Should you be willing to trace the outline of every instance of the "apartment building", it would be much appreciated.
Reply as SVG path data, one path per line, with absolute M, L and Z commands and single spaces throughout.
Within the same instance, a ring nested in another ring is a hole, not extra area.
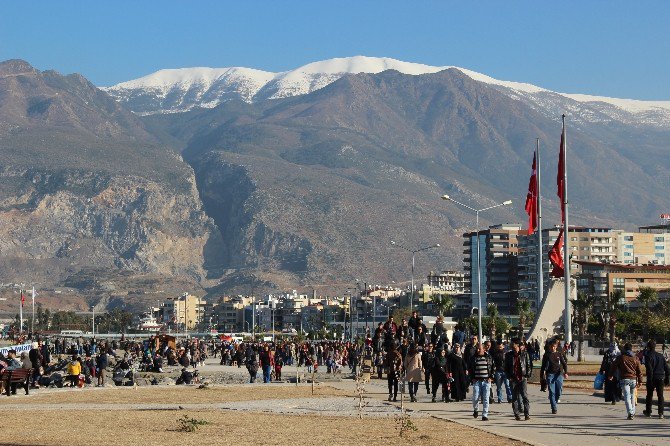
M 629 303 L 635 300 L 639 294 L 640 287 L 646 287 L 655 288 L 662 295 L 667 295 L 670 288 L 670 266 L 649 264 L 644 265 L 622 264 L 612 264 L 582 261 L 576 261 L 580 266 L 581 271 L 577 276 L 577 290 L 602 298 L 606 297 L 614 291 L 619 290 L 624 291 L 625 301 Z
M 667 225 L 659 225 L 657 226 L 650 226 L 640 227 L 638 232 L 627 232 L 619 230 L 615 231 L 616 258 L 618 263 L 629 264 L 651 264 L 666 265 L 670 264 L 670 227 Z
M 206 306 L 206 302 L 202 299 L 196 296 L 184 292 L 181 296 L 168 298 L 161 304 L 163 317 L 163 322 L 169 324 L 173 324 L 178 328 L 182 328 L 186 327 L 189 330 L 195 329 L 197 325 L 202 322 L 205 314 Z
M 492 226 L 478 232 L 464 233 L 464 256 L 466 288 L 471 290 L 470 308 L 478 308 L 478 276 L 481 272 L 482 311 L 484 315 L 488 303 L 492 302 L 496 304 L 501 314 L 508 315 L 515 311 L 518 294 L 517 256 L 518 252 L 518 235 L 523 232 L 520 225 L 510 224 L 502 224 Z M 479 252 L 476 250 L 479 238 Z

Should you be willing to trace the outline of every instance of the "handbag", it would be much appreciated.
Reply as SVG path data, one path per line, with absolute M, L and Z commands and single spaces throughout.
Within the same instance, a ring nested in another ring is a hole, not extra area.
M 595 376 L 594 383 L 593 385 L 595 390 L 603 390 L 604 386 L 605 378 L 605 374 L 601 373 L 600 373 Z

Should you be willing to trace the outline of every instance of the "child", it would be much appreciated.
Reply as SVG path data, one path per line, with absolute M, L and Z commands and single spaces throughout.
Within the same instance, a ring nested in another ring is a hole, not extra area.
M 280 381 L 281 379 L 281 371 L 284 364 L 284 363 L 283 359 L 281 355 L 277 355 L 275 358 L 274 366 L 275 372 L 275 380 Z

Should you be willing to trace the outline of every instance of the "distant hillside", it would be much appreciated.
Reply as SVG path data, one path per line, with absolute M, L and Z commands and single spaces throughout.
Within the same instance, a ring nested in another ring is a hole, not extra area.
M 211 110 L 143 118 L 157 132 L 167 132 L 185 144 L 184 156 L 194 168 L 206 211 L 215 219 L 225 241 L 225 263 L 233 271 L 265 271 L 264 277 L 287 286 L 293 283 L 322 284 L 366 279 L 381 282 L 409 279 L 408 254 L 390 247 L 391 238 L 414 248 L 438 242 L 445 248 L 421 254 L 417 274 L 423 275 L 429 269 L 460 268 L 462 256 L 462 232 L 474 229 L 474 216 L 438 198 L 446 192 L 461 201 L 484 206 L 512 198 L 515 206 L 485 215 L 483 223 L 525 222 L 523 207 L 535 138 L 540 137 L 543 149 L 545 224 L 558 223 L 555 178 L 562 108 L 552 116 L 499 90 L 499 86 L 476 81 L 455 68 L 436 73 L 414 76 L 391 71 L 345 76 L 323 88 L 306 95 L 252 104 L 229 102 Z M 668 131 L 635 123 L 588 123 L 584 116 L 568 114 L 569 168 L 573 223 L 630 227 L 655 221 L 660 210 L 670 209 Z
M 103 290 L 121 297 L 126 296 L 134 276 L 150 278 L 147 293 L 165 288 L 170 280 L 180 284 L 186 277 L 195 288 L 206 282 L 208 258 L 216 264 L 216 255 L 204 252 L 220 243 L 220 234 L 201 208 L 192 171 L 179 154 L 161 146 L 158 140 L 145 130 L 144 124 L 110 97 L 79 75 L 64 76 L 52 71 L 39 72 L 24 61 L 13 60 L 0 63 L 0 214 L 3 224 L 0 230 L 0 276 L 5 283 L 34 283 L 40 287 L 68 286 L 96 301 Z

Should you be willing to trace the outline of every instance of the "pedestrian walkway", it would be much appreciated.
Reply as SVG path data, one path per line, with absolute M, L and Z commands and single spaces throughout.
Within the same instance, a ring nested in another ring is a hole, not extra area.
M 667 446 L 670 442 L 670 420 L 660 420 L 656 418 L 646 418 L 641 414 L 644 407 L 639 405 L 636 418 L 631 421 L 627 420 L 623 402 L 613 406 L 590 394 L 567 389 L 562 396 L 557 415 L 551 415 L 547 394 L 539 391 L 539 387 L 532 385 L 528 389 L 531 406 L 531 421 L 516 421 L 513 416 L 511 404 L 492 404 L 488 422 L 481 421 L 481 404 L 479 420 L 472 417 L 472 406 L 470 401 L 457 403 L 431 403 L 422 383 L 420 388 L 417 403 L 405 403 L 405 407 L 413 411 L 418 411 L 503 436 L 536 445 L 551 446 L 610 446 L 614 444 L 622 446 Z M 384 400 L 388 397 L 386 381 L 373 381 L 366 385 L 367 397 Z M 350 380 L 328 385 L 350 390 L 355 386 Z

